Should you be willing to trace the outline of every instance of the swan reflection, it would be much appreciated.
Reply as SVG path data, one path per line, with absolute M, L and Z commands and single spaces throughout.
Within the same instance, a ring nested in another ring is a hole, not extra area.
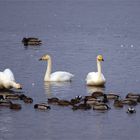
M 71 88 L 71 83 L 69 82 L 44 82 L 44 86 L 45 92 L 47 95 L 47 97 L 50 97 L 56 95 L 58 93 L 59 95 L 60 91 L 62 94 L 62 92 L 67 90 Z
M 105 90 L 105 87 L 101 87 L 93 86 L 87 86 L 87 93 L 92 94 L 94 92 L 103 92 L 104 94 Z
M 8 89 L 0 89 L 0 95 L 4 95 L 15 94 L 21 94 L 25 92 L 23 91 L 19 91 Z

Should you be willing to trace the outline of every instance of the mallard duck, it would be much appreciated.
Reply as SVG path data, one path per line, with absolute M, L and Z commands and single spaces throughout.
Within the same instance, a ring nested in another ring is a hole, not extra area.
M 70 104 L 74 105 L 80 103 L 82 100 L 82 96 L 77 96 L 69 101 L 72 103 Z
M 59 99 L 56 97 L 51 97 L 53 98 L 48 98 L 48 103 L 51 104 L 58 104 Z
M 15 105 L 15 103 L 11 103 L 10 105 L 10 109 L 16 110 L 20 110 L 22 107 L 21 105 L 16 103 Z
M 133 114 L 131 113 L 136 113 L 136 112 L 135 108 L 131 107 L 129 107 L 127 111 L 127 113 Z
M 23 42 L 24 46 L 33 45 L 34 46 L 43 44 L 42 43 L 42 41 L 37 38 L 32 37 L 26 38 L 24 37 L 22 40 L 22 44 Z
M 0 100 L 0 107 L 11 107 L 9 106 L 13 103 L 11 101 L 7 100 Z
M 95 104 L 97 105 L 93 105 L 93 110 L 107 110 L 111 108 L 106 104 Z
M 137 105 L 137 101 L 134 101 L 136 100 L 129 98 L 127 98 L 123 100 L 122 101 L 123 104 L 132 105 L 134 106 Z
M 1 101 L 5 99 L 3 95 L 0 95 L 0 101 Z
M 71 102 L 66 100 L 59 100 L 58 103 L 58 105 L 63 106 L 67 106 L 71 105 Z
M 104 93 L 103 92 L 95 91 L 97 92 L 93 92 L 91 96 L 96 98 L 99 97 L 104 96 Z
M 115 99 L 114 101 L 114 105 L 113 103 L 114 107 L 121 108 L 123 107 L 123 102 L 121 100 Z
M 5 99 L 14 100 L 18 100 L 19 99 L 19 95 L 17 94 L 7 94 L 9 95 L 5 95 Z
M 26 103 L 33 103 L 33 99 L 31 97 L 27 97 L 22 100 Z
M 48 104 L 44 103 L 39 103 L 41 104 L 35 104 L 34 107 L 35 109 L 46 110 L 51 109 L 51 108 Z
M 105 94 L 107 95 L 107 99 L 111 99 L 116 100 L 114 99 L 119 99 L 120 96 L 116 94 L 112 93 L 108 93 L 110 94 Z
M 140 98 L 140 94 L 130 93 L 129 92 L 126 96 L 126 98 L 133 98 L 137 99 Z
M 86 110 L 91 109 L 91 107 L 88 103 L 87 105 L 87 99 L 85 97 L 84 102 L 85 103 L 81 103 L 77 105 L 73 105 L 72 109 L 74 110 L 83 109 L 81 110 Z

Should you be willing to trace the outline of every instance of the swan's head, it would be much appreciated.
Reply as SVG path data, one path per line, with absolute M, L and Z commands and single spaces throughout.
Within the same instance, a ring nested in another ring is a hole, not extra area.
M 50 58 L 51 57 L 47 54 L 43 55 L 39 60 L 49 60 Z
M 16 83 L 15 86 L 16 89 L 22 89 L 22 85 L 18 83 Z
M 98 55 L 97 58 L 98 61 L 104 61 L 103 56 L 102 55 Z

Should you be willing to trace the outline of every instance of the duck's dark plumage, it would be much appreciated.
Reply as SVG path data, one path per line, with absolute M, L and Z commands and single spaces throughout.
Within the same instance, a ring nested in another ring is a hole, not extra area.
M 23 107 L 21 105 L 16 103 L 17 104 L 13 103 L 10 105 L 10 109 L 17 110 L 19 110 Z
M 123 102 L 121 100 L 115 99 L 114 101 L 114 105 L 113 103 L 114 107 L 121 108 L 123 107 Z
M 29 38 L 24 37 L 22 40 L 22 44 L 23 42 L 24 46 L 33 45 L 41 45 L 42 43 L 42 41 L 37 38 L 33 37 L 29 37 Z

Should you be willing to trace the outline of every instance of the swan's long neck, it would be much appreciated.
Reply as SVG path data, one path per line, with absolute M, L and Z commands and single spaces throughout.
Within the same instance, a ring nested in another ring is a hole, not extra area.
M 47 69 L 45 74 L 44 81 L 50 81 L 51 69 L 52 65 L 51 58 L 49 58 L 48 61 Z
M 97 60 L 97 68 L 98 76 L 100 77 L 102 72 L 101 69 L 101 62 Z

